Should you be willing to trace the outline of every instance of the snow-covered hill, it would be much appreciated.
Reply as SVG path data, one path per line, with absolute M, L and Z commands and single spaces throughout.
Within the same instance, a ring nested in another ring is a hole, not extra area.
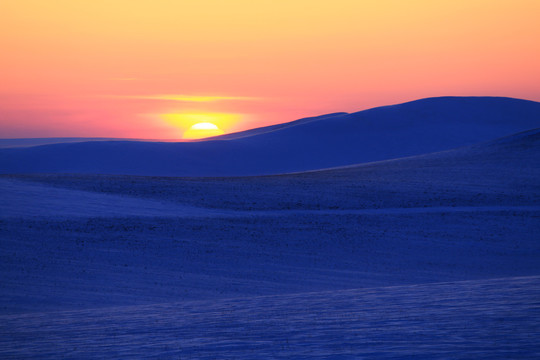
M 539 230 L 540 131 L 534 130 L 481 144 L 438 153 L 331 170 L 278 176 L 233 178 L 175 178 L 83 175 L 49 175 L 3 176 L 0 180 L 0 252 L 6 255 L 1 266 L 3 291 L 0 295 L 0 309 L 3 313 L 72 308 L 145 304 L 149 303 L 333 290 L 366 287 L 540 274 L 540 250 L 536 235 Z
M 188 178 L 103 175 L 38 174 L 20 175 L 14 178 L 38 182 L 58 187 L 171 202 L 198 207 L 246 211 L 356 209 L 391 208 L 467 206 L 540 205 L 540 191 L 538 187 L 540 176 L 540 128 L 482 143 L 441 152 L 325 170 L 282 175 L 252 177 Z M 25 194 L 34 194 L 32 190 L 25 190 Z
M 276 174 L 320 169 L 409 156 L 444 150 L 477 143 L 518 132 L 540 127 L 540 104 L 535 102 L 508 98 L 484 97 L 443 97 L 419 100 L 403 104 L 372 109 L 351 114 L 338 114 L 307 119 L 289 124 L 218 137 L 212 140 L 187 143 L 164 143 L 128 141 L 110 141 L 67 143 L 21 148 L 0 149 L 0 173 L 83 173 L 179 176 L 219 176 Z
M 106 142 L 51 145 L 0 151 L 2 165 L 18 159 L 34 169 L 58 169 L 80 156 L 85 172 L 118 164 L 122 154 L 128 169 L 137 169 L 134 157 L 142 155 L 140 172 L 165 170 L 165 161 L 150 169 L 149 160 L 161 152 L 176 154 L 178 149 L 218 149 L 229 155 L 251 145 L 268 169 L 278 169 L 263 145 L 286 141 L 275 155 L 287 147 L 309 149 L 319 155 L 315 140 L 324 131 L 335 130 L 327 136 L 334 149 L 326 160 L 315 157 L 312 166 L 334 163 L 342 149 L 335 136 L 356 149 L 380 146 L 373 140 L 357 143 L 359 129 L 369 129 L 372 136 L 397 153 L 399 140 L 414 137 L 423 152 L 438 149 L 440 144 L 467 145 L 438 152 L 327 169 L 278 175 L 243 177 L 172 177 L 86 174 L 0 174 L 0 358 L 60 358 L 284 358 L 354 359 L 359 358 L 534 358 L 538 353 L 540 273 L 540 160 L 540 132 L 538 128 L 495 139 L 498 134 L 536 124 L 538 104 L 508 99 L 431 99 L 349 115 L 303 121 L 283 127 L 245 133 L 222 140 L 177 144 Z M 384 135 L 384 125 L 404 121 L 408 127 L 389 131 L 390 141 Z M 492 104 L 488 108 L 470 115 L 479 102 Z M 296 159 L 281 158 L 286 165 L 294 167 Z M 113 149 L 110 163 L 101 151 Z M 239 162 L 237 169 L 251 169 L 248 164 Z M 194 162 L 193 170 L 209 170 Z M 456 112 L 455 101 L 465 110 Z M 345 128 L 356 134 L 347 138 Z

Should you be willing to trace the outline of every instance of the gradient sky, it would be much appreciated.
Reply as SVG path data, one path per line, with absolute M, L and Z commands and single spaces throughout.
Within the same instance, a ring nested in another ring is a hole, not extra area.
M 157 139 L 179 139 L 188 128 L 198 122 L 211 122 L 228 132 L 288 121 L 303 117 L 339 111 L 349 112 L 426 97 L 446 95 L 487 95 L 516 97 L 540 101 L 540 0 L 334 0 L 330 1 L 296 0 L 1 0 L 0 8 L 0 137 L 123 137 Z

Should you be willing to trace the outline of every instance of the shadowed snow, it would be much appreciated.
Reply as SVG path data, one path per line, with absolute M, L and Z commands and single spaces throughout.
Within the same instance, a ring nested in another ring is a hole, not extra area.
M 0 173 L 59 173 L 176 176 L 222 176 L 278 174 L 357 164 L 435 152 L 473 144 L 540 127 L 540 103 L 509 98 L 471 97 L 445 97 L 425 99 L 398 105 L 377 108 L 350 114 L 313 118 L 274 127 L 258 129 L 220 139 L 187 143 L 169 143 L 130 141 L 102 141 L 56 144 L 22 148 L 0 149 Z
M 141 216 L 157 217 L 162 216 L 195 217 L 219 215 L 219 211 L 206 209 L 154 200 L 147 200 L 133 197 L 94 193 L 90 192 L 56 188 L 43 185 L 4 179 L 0 179 L 0 196 L 2 200 L 0 204 L 0 217 L 19 217 L 38 216 L 61 217 L 118 217 Z

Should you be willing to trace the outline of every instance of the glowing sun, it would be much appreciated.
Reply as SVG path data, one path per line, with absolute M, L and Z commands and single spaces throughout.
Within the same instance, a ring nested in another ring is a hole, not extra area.
M 209 137 L 216 136 L 224 134 L 224 131 L 214 124 L 209 122 L 202 122 L 192 125 L 183 135 L 183 139 L 199 139 Z

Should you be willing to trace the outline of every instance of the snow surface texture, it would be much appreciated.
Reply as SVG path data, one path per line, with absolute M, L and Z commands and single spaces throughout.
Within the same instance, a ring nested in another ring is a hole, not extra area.
M 225 178 L 173 178 L 140 176 L 43 174 L 3 175 L 0 183 L 0 358 L 186 358 L 190 359 L 331 358 L 346 359 L 371 358 L 478 359 L 539 358 L 540 306 L 540 130 L 533 130 L 448 151 L 327 170 L 276 176 Z
M 504 359 L 538 359 L 539 347 L 536 334 L 540 333 L 540 309 L 537 302 L 540 297 L 540 277 L 526 277 L 366 289 L 219 300 L 188 302 L 126 307 L 28 314 L 23 316 L 0 316 L 0 358 L 26 358 L 57 359 L 61 348 L 61 358 L 85 359 L 89 358 L 215 359 Z M 33 339 L 31 348 L 28 339 Z
M 186 143 L 165 143 L 130 141 L 101 141 L 55 144 L 32 147 L 0 149 L 0 173 L 76 173 L 180 176 L 220 176 L 276 174 L 312 170 L 415 155 L 439 151 L 472 144 L 540 127 L 540 103 L 507 98 L 471 97 L 444 97 L 420 100 L 398 105 L 382 107 L 351 114 L 337 114 L 305 119 L 287 124 L 215 138 L 215 140 Z

